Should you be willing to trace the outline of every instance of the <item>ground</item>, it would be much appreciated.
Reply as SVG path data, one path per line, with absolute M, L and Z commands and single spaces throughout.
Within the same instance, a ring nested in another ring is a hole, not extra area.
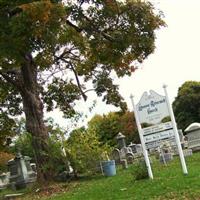
M 117 167 L 117 175 L 112 177 L 103 177 L 102 175 L 98 175 L 93 177 L 87 177 L 83 178 L 78 181 L 73 181 L 69 183 L 55 184 L 50 184 L 50 186 L 44 188 L 39 190 L 36 186 L 31 192 L 27 190 L 25 192 L 27 193 L 20 199 L 25 200 L 34 200 L 38 199 L 42 200 L 46 199 L 55 200 L 141 200 L 145 199 L 150 200 L 152 199 L 157 200 L 174 199 L 189 200 L 200 199 L 200 153 L 196 153 L 192 156 L 186 158 L 186 161 L 188 168 L 189 175 L 183 175 L 181 167 L 178 156 L 166 166 L 160 164 L 157 160 L 153 159 L 153 166 L 154 179 L 152 180 L 147 179 L 135 181 L 133 175 L 134 165 L 129 165 L 129 168 L 126 170 L 121 169 L 121 167 Z

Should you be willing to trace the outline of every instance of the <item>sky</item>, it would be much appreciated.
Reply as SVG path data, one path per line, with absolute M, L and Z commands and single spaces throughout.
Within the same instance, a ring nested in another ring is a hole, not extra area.
M 130 95 L 133 94 L 135 103 L 137 103 L 142 95 L 145 91 L 153 90 L 162 95 L 164 95 L 163 84 L 167 85 L 168 94 L 171 102 L 171 104 L 177 95 L 178 89 L 185 81 L 200 81 L 200 53 L 199 49 L 200 45 L 200 0 L 150 0 L 156 5 L 154 6 L 164 12 L 164 20 L 168 26 L 157 31 L 156 47 L 155 52 L 146 59 L 131 77 L 125 77 L 115 82 L 119 85 L 119 89 L 121 94 L 127 103 L 129 110 L 132 110 Z M 118 109 L 113 106 L 109 106 L 98 100 L 96 106 L 91 113 L 87 110 L 91 105 L 93 100 L 96 100 L 96 95 L 91 94 L 87 103 L 83 102 L 77 105 L 78 110 L 82 111 L 88 117 L 82 120 L 79 125 L 85 125 L 90 118 L 96 114 L 105 114 L 111 111 L 117 111 Z M 55 111 L 47 115 L 53 117 L 57 123 L 66 128 L 67 120 L 62 118 L 62 113 Z

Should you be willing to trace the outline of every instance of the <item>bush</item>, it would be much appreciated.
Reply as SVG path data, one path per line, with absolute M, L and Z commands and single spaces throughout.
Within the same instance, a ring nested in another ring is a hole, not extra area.
M 13 156 L 15 155 L 5 152 L 0 152 L 0 173 L 3 172 L 7 171 L 7 162 L 15 157 Z
M 140 160 L 135 164 L 133 173 L 134 179 L 135 180 L 139 180 L 148 178 L 148 173 L 146 165 L 144 160 Z
M 31 134 L 27 132 L 23 132 L 23 133 L 19 135 L 19 136 L 14 143 L 14 147 L 12 149 L 13 153 L 15 153 L 16 154 L 19 150 L 20 152 L 23 156 L 28 156 L 32 158 L 33 160 L 34 156 L 34 150 L 32 146 L 32 138 Z
M 103 155 L 106 151 L 109 155 L 110 150 L 111 150 L 109 146 L 101 143 L 95 131 L 91 130 L 90 131 L 80 130 L 80 129 L 72 133 L 66 143 L 66 151 L 73 169 L 76 174 L 75 175 L 79 173 L 83 173 L 92 174 L 98 171 L 98 167 L 99 163 L 103 158 Z

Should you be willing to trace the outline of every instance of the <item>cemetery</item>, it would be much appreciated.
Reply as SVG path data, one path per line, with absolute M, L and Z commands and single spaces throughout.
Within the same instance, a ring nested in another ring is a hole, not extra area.
M 174 198 L 197 198 L 200 194 L 198 187 L 200 184 L 199 180 L 195 178 L 199 172 L 197 163 L 200 162 L 200 144 L 198 139 L 200 138 L 200 127 L 199 123 L 193 123 L 187 127 L 184 131 L 177 129 L 170 120 L 163 123 L 161 119 L 167 115 L 172 119 L 174 118 L 173 113 L 167 113 L 171 110 L 165 108 L 168 96 L 161 96 L 153 91 L 151 91 L 149 96 L 145 92 L 138 104 L 140 106 L 135 106 L 131 96 L 141 143 L 135 144 L 134 143 L 126 144 L 126 136 L 120 132 L 115 136 L 116 147 L 112 151 L 110 155 L 105 151 L 104 160 L 100 160 L 95 167 L 99 168 L 96 175 L 84 176 L 82 181 L 78 182 L 74 179 L 68 182 L 69 179 L 61 179 L 58 188 L 66 187 L 73 188 L 65 194 L 59 194 L 59 192 L 64 192 L 66 189 L 59 189 L 54 193 L 49 191 L 54 191 L 53 186 L 48 185 L 46 189 L 33 189 L 37 178 L 36 163 L 30 163 L 31 158 L 27 156 L 23 156 L 20 152 L 17 152 L 15 158 L 7 162 L 8 172 L 0 175 L 0 188 L 4 199 L 20 198 L 24 197 L 24 199 L 37 198 L 37 195 L 43 195 L 47 189 L 45 198 L 60 199 L 109 199 L 122 198 L 126 197 L 132 199 L 159 199 L 160 195 L 163 199 Z M 143 122 L 150 124 L 149 121 L 153 124 L 146 127 L 140 127 Z M 197 184 L 192 190 L 187 190 L 190 184 Z M 68 172 L 64 171 L 59 174 L 68 177 Z M 149 112 L 151 106 L 155 107 L 155 112 Z M 157 99 L 157 104 L 151 103 L 153 98 Z M 68 163 L 72 170 L 71 174 L 75 168 Z M 101 196 L 103 191 L 104 197 Z M 147 114 L 144 113 L 145 108 Z M 181 166 L 177 163 L 181 162 Z M 11 190 L 16 192 L 9 192 Z M 141 190 L 145 187 L 144 191 Z M 142 105 L 144 102 L 145 106 Z
M 0 200 L 163 200 L 200 200 L 200 97 L 199 66 L 199 10 L 200 4 L 197 0 L 191 2 L 151 0 L 22 0 L 16 1 L 0 0 Z
M 124 197 L 128 199 L 160 199 L 162 196 L 162 199 L 174 199 L 172 198 L 181 199 L 183 197 L 186 199 L 197 199 L 200 194 L 199 187 L 200 187 L 199 178 L 199 169 L 198 164 L 200 161 L 200 153 L 196 152 L 191 156 L 187 157 L 186 158 L 187 165 L 190 170 L 187 176 L 182 175 L 178 157 L 176 156 L 169 162 L 165 165 L 153 156 L 152 159 L 152 166 L 154 175 L 154 179 L 150 181 L 149 179 L 138 180 L 134 180 L 133 172 L 135 168 L 135 164 L 129 164 L 127 169 L 124 169 L 121 165 L 116 168 L 116 175 L 109 177 L 104 177 L 101 175 L 94 176 L 89 178 L 82 179 L 82 181 L 78 183 L 75 181 L 68 183 L 60 183 L 59 187 L 63 190 L 56 190 L 52 188 L 57 186 L 48 186 L 56 193 L 52 194 L 51 192 L 47 193 L 45 199 L 49 199 L 48 195 L 52 196 L 51 199 L 55 200 L 68 199 L 70 200 L 87 199 L 123 199 Z M 14 191 L 9 189 L 0 191 L 0 197 L 10 194 L 24 193 L 25 194 L 19 198 L 28 199 L 32 199 L 36 200 L 40 194 L 44 199 L 45 195 L 41 192 L 36 192 L 37 188 L 33 187 L 32 191 L 28 190 L 18 190 Z

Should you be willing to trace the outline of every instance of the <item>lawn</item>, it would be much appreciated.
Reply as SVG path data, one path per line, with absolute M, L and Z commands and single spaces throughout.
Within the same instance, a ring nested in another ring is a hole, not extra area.
M 156 199 L 158 200 L 163 199 L 192 199 L 200 199 L 200 153 L 197 153 L 192 156 L 186 158 L 186 162 L 188 167 L 189 174 L 187 176 L 183 175 L 178 157 L 172 161 L 166 166 L 162 165 L 157 161 L 154 160 L 153 167 L 154 179 L 152 180 L 147 179 L 145 180 L 134 181 L 132 173 L 135 165 L 129 166 L 128 170 L 123 170 L 120 168 L 117 169 L 117 175 L 113 177 L 109 177 L 97 176 L 90 178 L 85 178 L 77 182 L 72 182 L 68 184 L 62 185 L 62 187 L 65 187 L 60 194 L 55 194 L 50 197 L 49 195 L 48 199 L 53 200 L 136 200 L 149 199 L 147 200 Z M 39 197 L 32 195 L 28 194 L 22 199 L 36 199 Z

